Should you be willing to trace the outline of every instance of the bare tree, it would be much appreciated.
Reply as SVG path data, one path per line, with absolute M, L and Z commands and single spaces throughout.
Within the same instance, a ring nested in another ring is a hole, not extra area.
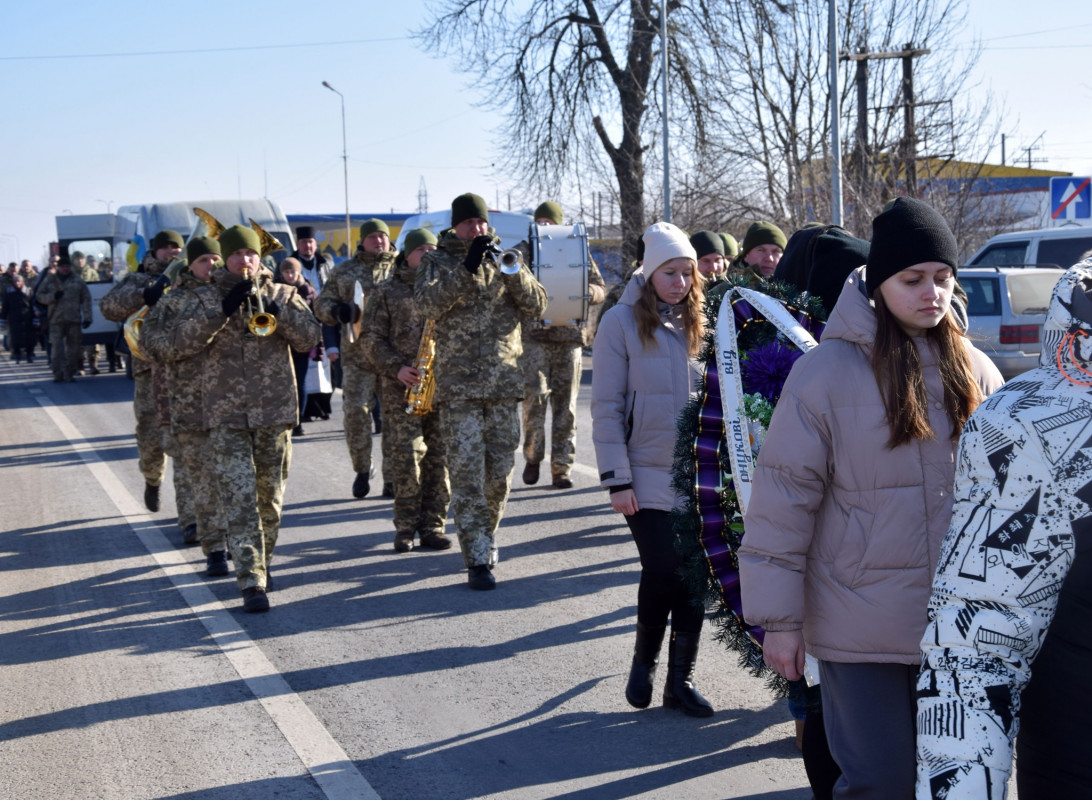
M 645 156 L 654 135 L 648 132 L 650 97 L 659 72 L 660 0 L 533 0 L 518 5 L 510 0 L 443 0 L 427 25 L 415 34 L 422 45 L 440 54 L 460 56 L 462 70 L 479 75 L 492 105 L 512 122 L 499 130 L 504 143 L 499 154 L 503 164 L 534 188 L 555 194 L 562 183 L 609 171 L 621 217 L 621 231 L 626 251 L 645 225 Z M 713 62 L 711 49 L 700 45 L 708 38 L 704 28 L 709 11 L 704 0 L 694 3 L 667 1 L 673 101 L 678 103 L 676 128 L 687 133 L 684 148 L 706 137 L 710 108 L 704 90 Z

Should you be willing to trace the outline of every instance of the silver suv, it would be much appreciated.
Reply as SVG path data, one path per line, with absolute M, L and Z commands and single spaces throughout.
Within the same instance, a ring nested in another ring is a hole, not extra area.
M 968 295 L 969 338 L 992 359 L 1006 380 L 1038 365 L 1041 348 L 1041 336 L 1052 291 L 1063 270 L 1051 268 L 964 267 L 958 271 L 958 281 Z

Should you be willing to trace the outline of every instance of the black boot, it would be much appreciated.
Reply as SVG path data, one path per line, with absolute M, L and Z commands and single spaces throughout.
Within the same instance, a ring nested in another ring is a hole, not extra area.
M 713 715 L 714 711 L 711 705 L 694 687 L 692 678 L 700 641 L 700 632 L 679 632 L 673 630 L 670 638 L 668 664 L 668 674 L 663 696 L 663 707 L 680 709 L 687 715 L 697 717 L 708 717 Z
M 653 682 L 666 626 L 647 626 L 638 621 L 636 628 L 637 632 L 633 658 L 625 693 L 626 698 L 630 705 L 640 709 L 648 707 L 651 701 L 653 690 Z

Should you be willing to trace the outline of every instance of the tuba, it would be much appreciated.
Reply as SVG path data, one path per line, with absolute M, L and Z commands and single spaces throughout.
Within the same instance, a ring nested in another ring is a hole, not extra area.
M 406 389 L 406 413 L 418 416 L 423 416 L 431 412 L 435 391 L 435 371 L 434 366 L 436 351 L 435 331 L 436 325 L 435 320 L 430 319 L 425 322 L 417 356 L 412 367 L 419 372 L 421 379 L 419 383 Z
M 123 326 L 123 335 L 132 355 L 147 360 L 139 348 L 140 332 L 145 318 L 149 311 L 149 307 L 144 305 L 127 318 Z M 216 239 L 226 228 L 208 212 L 196 206 L 193 211 L 198 220 L 187 242 L 201 235 L 207 235 Z M 170 280 L 169 290 L 182 270 L 187 265 L 184 247 L 182 254 L 171 261 L 163 274 Z M 270 235 L 261 230 L 261 234 Z

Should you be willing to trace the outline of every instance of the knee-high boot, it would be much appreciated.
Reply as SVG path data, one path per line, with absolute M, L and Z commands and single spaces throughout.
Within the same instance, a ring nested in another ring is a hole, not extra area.
M 640 709 L 648 707 L 651 701 L 653 689 L 653 681 L 666 626 L 649 626 L 638 622 L 636 627 L 637 631 L 636 641 L 632 663 L 625 692 L 626 698 L 630 705 Z
M 668 674 L 663 696 L 663 707 L 680 709 L 687 715 L 697 717 L 708 717 L 713 715 L 714 711 L 710 703 L 698 692 L 693 683 L 693 673 L 699 647 L 700 632 L 681 632 L 673 630 L 669 641 Z

